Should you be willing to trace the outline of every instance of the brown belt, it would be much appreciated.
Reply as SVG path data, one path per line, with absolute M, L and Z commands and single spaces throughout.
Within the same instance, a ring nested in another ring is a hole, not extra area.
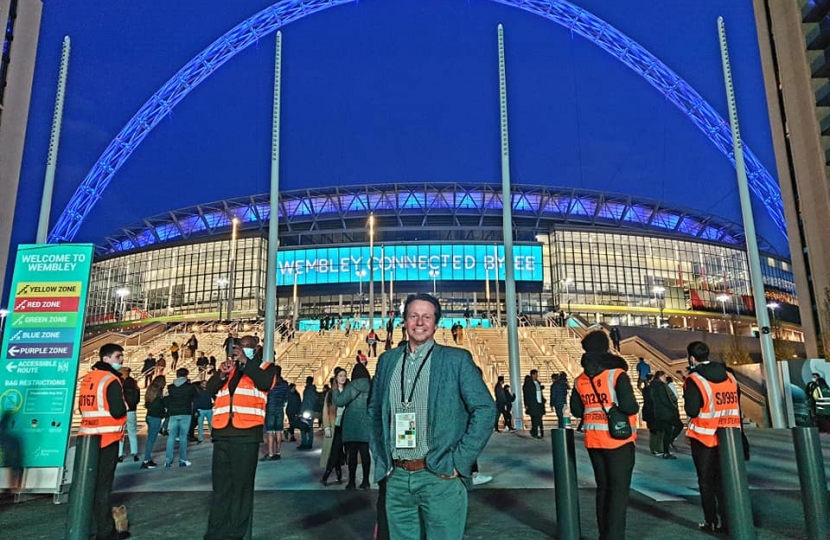
M 425 469 L 426 467 L 425 459 L 403 460 L 399 460 L 397 459 L 392 461 L 396 467 L 401 468 L 407 471 L 412 472 L 419 471 Z

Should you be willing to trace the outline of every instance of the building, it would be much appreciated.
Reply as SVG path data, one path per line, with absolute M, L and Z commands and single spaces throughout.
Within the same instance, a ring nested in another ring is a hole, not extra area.
M 536 317 L 561 311 L 579 315 L 588 322 L 704 329 L 714 332 L 752 333 L 755 308 L 751 293 L 742 227 L 714 216 L 656 201 L 602 192 L 534 186 L 515 186 L 512 197 L 518 310 Z M 447 312 L 461 315 L 467 310 L 481 320 L 489 313 L 503 314 L 502 196 L 499 187 L 484 185 L 438 184 L 392 184 L 283 192 L 280 203 L 280 247 L 278 259 L 278 316 L 316 321 L 322 313 L 366 318 L 369 285 L 374 286 L 375 312 L 379 315 L 397 307 L 409 292 L 437 292 Z M 120 230 L 100 244 L 90 287 L 88 325 L 152 318 L 207 320 L 259 317 L 264 313 L 269 196 L 257 195 L 172 211 Z M 780 335 L 801 340 L 794 280 L 789 261 L 760 238 L 766 296 Z M 374 215 L 374 242 L 369 241 L 368 216 Z M 372 275 L 368 272 L 370 253 L 374 262 Z
M 8 260 L 13 220 L 15 210 L 30 103 L 42 8 L 42 0 L 0 0 L 0 22 L 4 23 L 3 47 L 0 62 L 0 194 L 0 216 L 5 216 L 0 222 L 0 276 L 5 276 Z M 3 298 L 3 284 L 0 282 L 0 298 Z

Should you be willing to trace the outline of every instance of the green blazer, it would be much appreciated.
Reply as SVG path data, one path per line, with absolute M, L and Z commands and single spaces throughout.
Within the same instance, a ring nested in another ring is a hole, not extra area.
M 463 349 L 436 344 L 431 359 L 428 405 L 428 420 L 430 424 L 430 449 L 426 457 L 426 468 L 435 474 L 451 476 L 456 469 L 461 477 L 470 478 L 472 466 L 490 438 L 497 414 L 495 403 L 484 382 L 480 371 L 473 361 L 469 352 Z M 392 451 L 390 442 L 392 421 L 389 400 L 390 381 L 393 370 L 401 358 L 407 345 L 402 345 L 380 355 L 369 401 L 369 414 L 372 426 L 370 445 L 375 461 L 375 482 L 384 478 L 393 472 Z

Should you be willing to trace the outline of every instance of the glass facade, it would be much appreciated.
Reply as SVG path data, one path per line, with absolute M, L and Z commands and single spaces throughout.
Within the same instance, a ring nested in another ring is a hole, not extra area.
M 581 315 L 591 322 L 632 325 L 678 325 L 686 313 L 692 316 L 753 315 L 755 309 L 750 287 L 746 252 L 733 247 L 671 238 L 582 229 L 578 230 L 556 230 L 536 237 L 541 246 L 542 281 L 518 282 L 519 310 L 533 315 L 560 309 Z M 236 240 L 226 239 L 159 248 L 112 257 L 95 263 L 90 290 L 88 325 L 157 317 L 226 318 L 231 307 L 234 318 L 262 316 L 264 305 L 267 240 L 257 235 Z M 489 277 L 487 281 L 476 279 L 401 281 L 394 283 L 396 302 L 411 292 L 438 290 L 447 312 L 461 312 L 468 308 L 481 312 L 499 310 L 504 313 L 503 285 Z M 359 283 L 308 282 L 308 275 L 297 289 L 300 318 L 315 317 L 322 313 L 366 313 L 368 280 Z M 778 304 L 773 315 L 783 321 L 798 322 L 797 300 L 790 265 L 785 259 L 764 255 L 762 262 L 767 299 L 771 305 Z M 285 317 L 293 312 L 293 285 L 278 287 L 278 316 Z M 376 312 L 380 314 L 382 298 L 379 280 L 375 279 Z M 386 241 L 387 250 L 395 243 Z M 285 255 L 291 258 L 291 248 Z

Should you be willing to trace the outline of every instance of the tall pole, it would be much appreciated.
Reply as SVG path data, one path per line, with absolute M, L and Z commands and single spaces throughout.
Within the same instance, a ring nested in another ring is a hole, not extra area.
M 271 181 L 270 192 L 269 235 L 266 271 L 266 290 L 263 358 L 267 361 L 271 361 L 274 357 L 274 336 L 276 324 L 276 291 L 278 236 L 279 179 L 280 104 L 281 72 L 281 31 L 276 34 L 275 64 L 272 129 Z
M 70 37 L 65 35 L 63 42 L 58 85 L 52 125 L 43 191 L 36 238 L 36 243 L 46 243 L 47 240 L 57 159 L 61 129 L 66 84 L 71 46 Z
M 292 329 L 297 330 L 298 328 L 299 307 L 298 302 L 298 296 L 297 273 L 297 261 L 294 261 L 293 280 L 293 300 Z
M 495 297 L 494 299 L 497 324 L 501 325 L 501 310 L 500 301 L 499 278 L 499 262 L 497 245 L 493 245 L 494 269 L 494 279 Z M 511 197 L 508 194 L 508 201 Z M 509 201 L 506 205 L 511 205 Z M 512 215 L 512 208 L 511 213 Z
M 368 314 L 369 326 L 370 330 L 374 328 L 374 315 L 375 311 L 374 300 L 374 267 L 373 263 L 374 253 L 374 215 L 370 213 L 369 220 L 370 251 L 368 261 L 369 283 L 369 309 Z
M 733 145 L 748 257 L 750 265 L 750 279 L 752 287 L 757 321 L 760 333 L 760 340 L 770 417 L 773 428 L 787 428 L 783 400 L 782 388 L 775 356 L 768 313 L 765 308 L 766 304 L 754 219 L 751 206 L 738 119 L 736 100 L 732 78 L 724 20 L 718 16 L 718 28 L 720 40 L 720 46 L 733 141 Z
M 379 268 L 380 268 L 381 284 L 381 311 L 380 315 L 381 327 L 383 327 L 383 320 L 387 313 L 386 306 L 386 300 L 385 277 L 384 258 L 385 256 L 384 251 L 384 247 L 385 246 L 381 245 L 381 252 Z
M 230 260 L 230 276 L 229 291 L 227 305 L 227 320 L 232 321 L 232 314 L 234 306 L 234 301 L 236 277 L 237 241 L 237 230 L 239 222 L 238 218 L 234 217 L 232 220 L 232 231 Z
M 516 296 L 514 270 L 512 218 L 512 205 L 509 156 L 507 100 L 504 36 L 503 25 L 498 24 L 499 75 L 501 131 L 501 148 L 503 215 L 504 255 L 505 259 L 505 285 L 508 337 L 510 380 L 515 389 L 520 388 L 520 374 L 516 303 Z M 515 391 L 516 399 L 513 403 L 513 414 L 516 429 L 522 429 L 523 419 L 523 409 L 521 391 Z M 496 282 L 498 285 L 498 263 L 496 259 Z

